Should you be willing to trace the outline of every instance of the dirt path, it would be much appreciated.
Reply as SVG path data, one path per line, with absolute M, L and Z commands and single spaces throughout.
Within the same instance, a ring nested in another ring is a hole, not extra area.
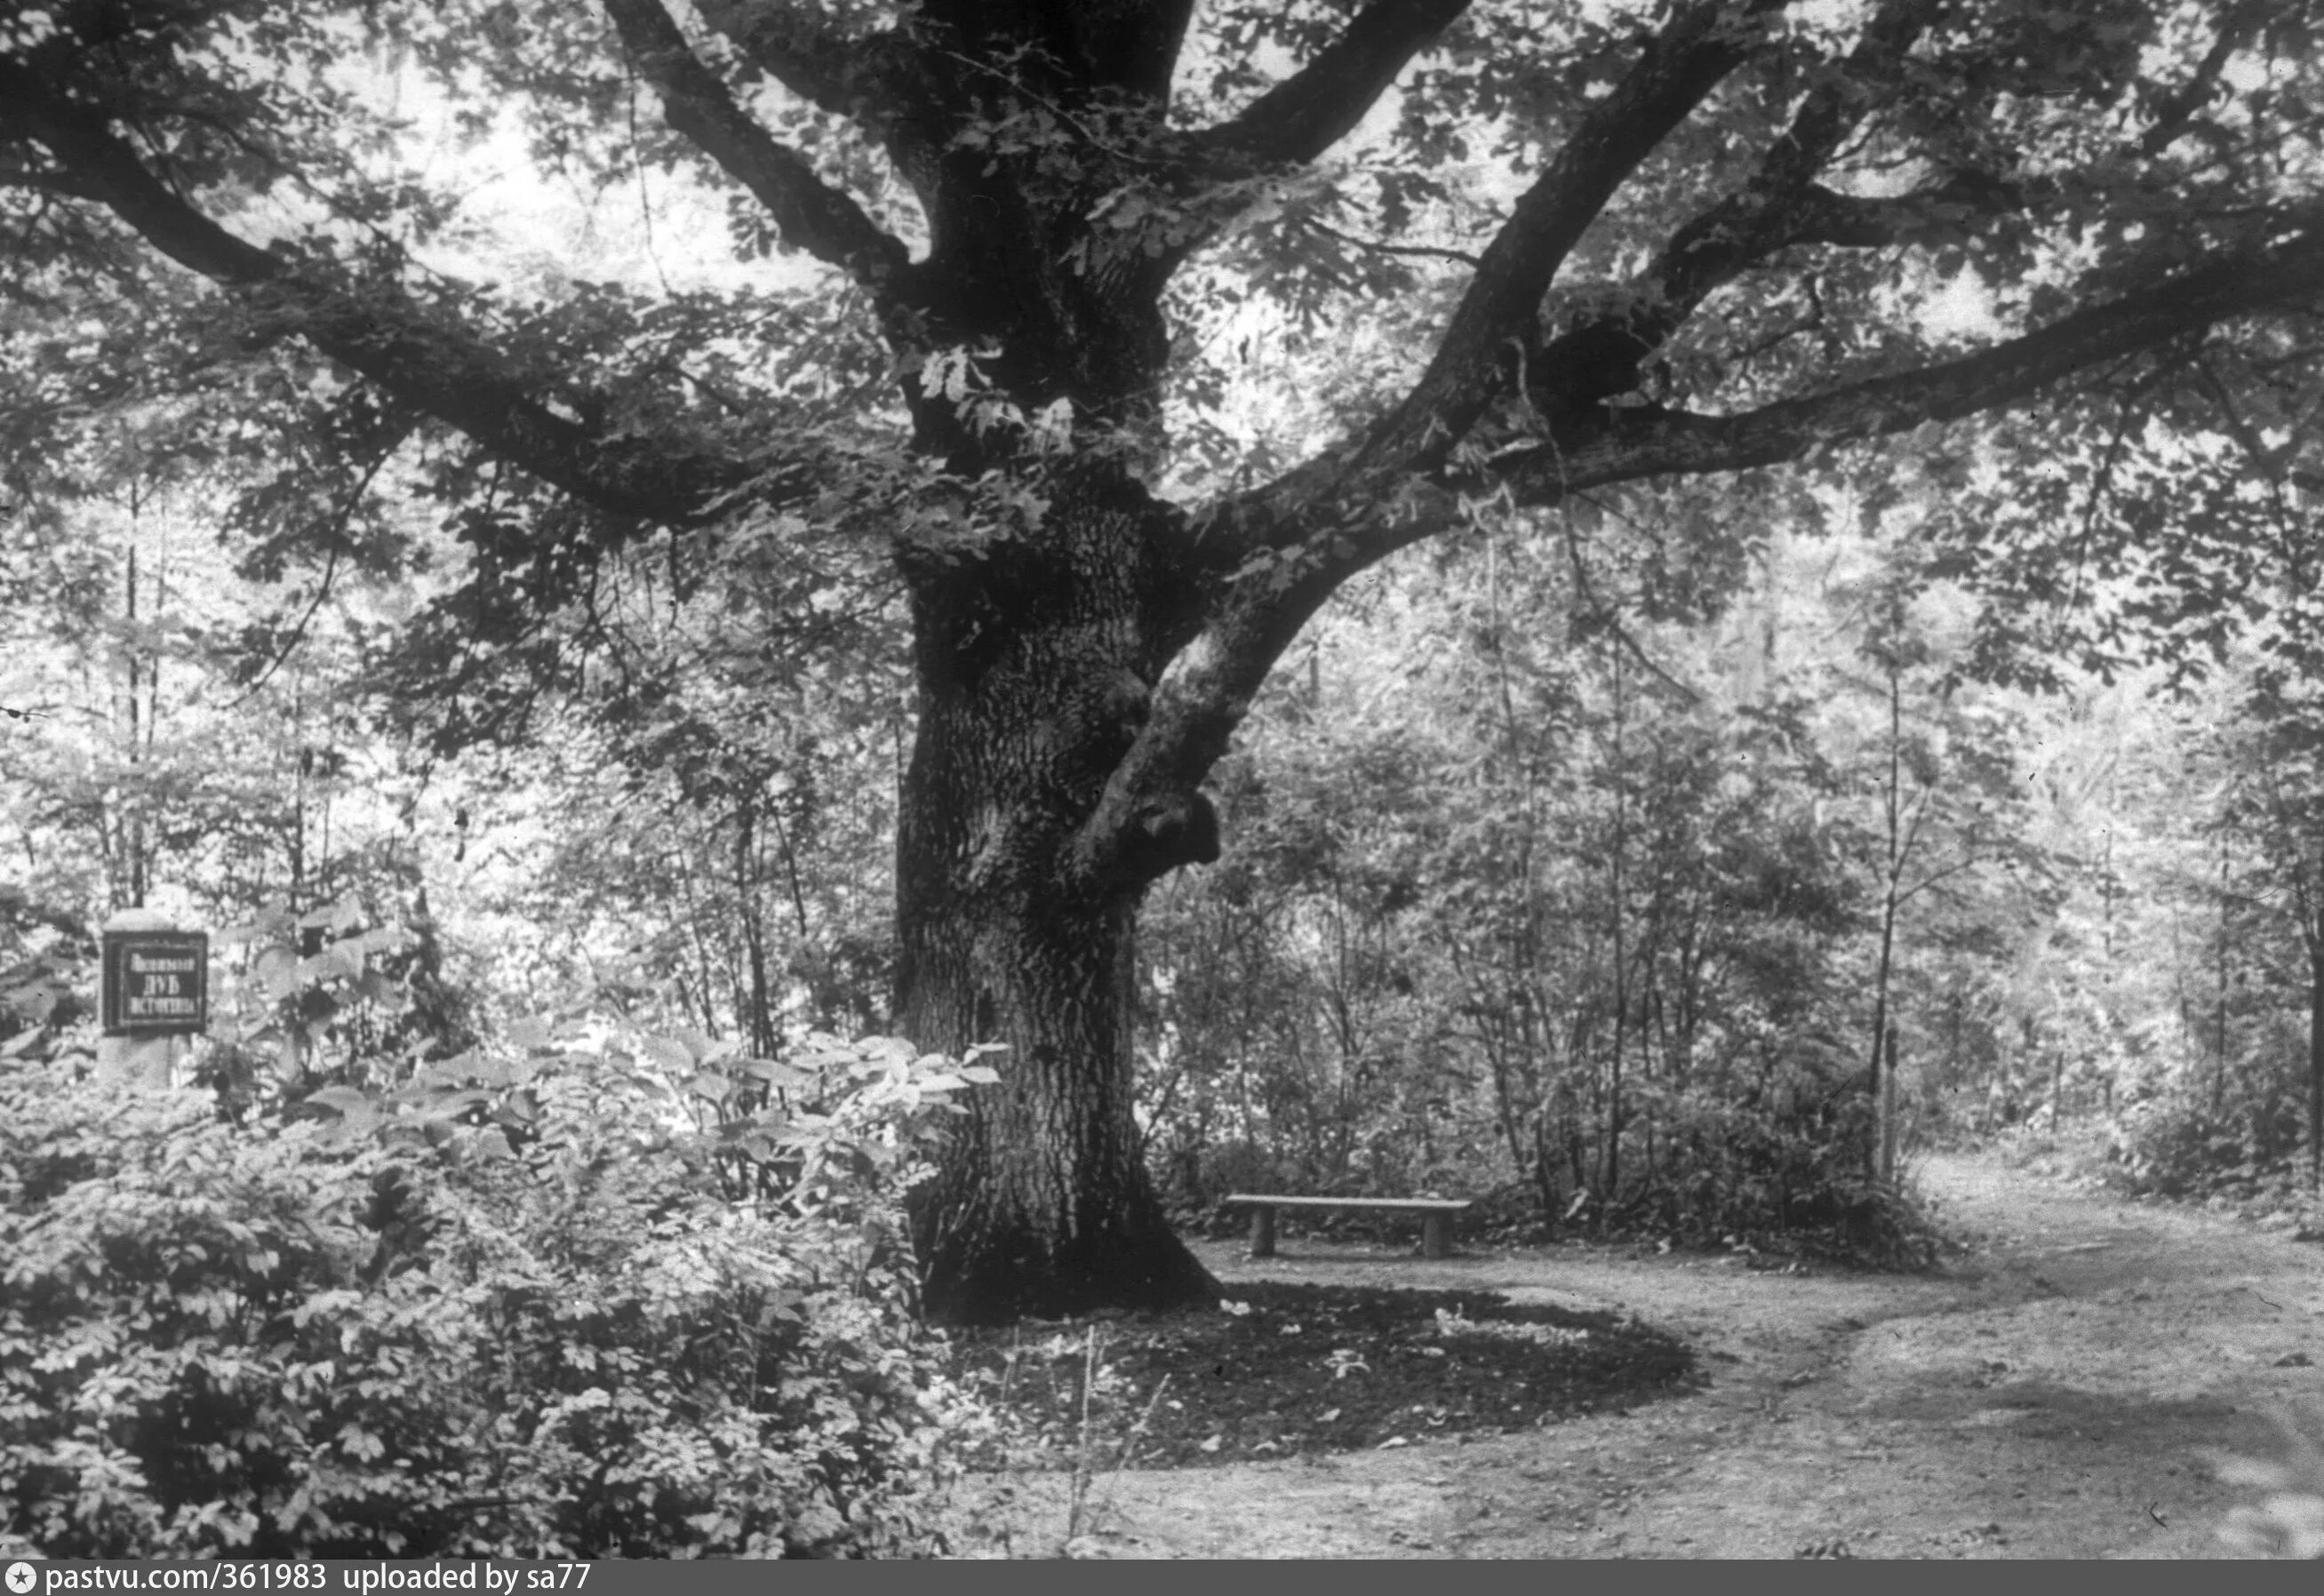
M 1545 1249 L 1425 1262 L 1358 1248 L 1289 1242 L 1296 1253 L 1254 1267 L 1231 1243 L 1205 1244 L 1204 1259 L 1221 1277 L 1498 1288 L 1519 1298 L 1623 1309 L 1689 1338 L 1712 1380 L 1706 1390 L 1536 1432 L 1313 1460 L 1184 1471 L 1130 1471 L 1098 1483 L 1093 1529 L 1072 1547 L 1081 1556 L 1729 1556 L 2209 1557 L 2224 1554 L 2215 1530 L 2242 1494 L 2212 1478 L 2209 1452 L 2273 1453 L 2270 1409 L 2324 1403 L 2324 1250 L 2220 1216 L 2141 1205 L 2063 1188 L 1984 1157 L 1941 1157 L 1925 1167 L 1922 1184 L 1972 1252 L 1937 1278 L 1754 1272 L 1731 1261 Z M 1065 1519 L 1064 1481 L 1044 1476 L 1001 1487 L 1018 1551 L 1057 1545 Z

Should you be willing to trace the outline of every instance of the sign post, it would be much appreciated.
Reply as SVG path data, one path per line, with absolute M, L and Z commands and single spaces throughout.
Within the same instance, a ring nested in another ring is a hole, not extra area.
M 177 1056 L 186 1046 L 179 1038 L 202 1033 L 208 1027 L 208 934 L 180 931 L 158 912 L 134 909 L 114 916 L 102 928 L 101 1038 L 98 1054 L 99 1074 L 105 1077 L 160 1085 L 170 1084 Z

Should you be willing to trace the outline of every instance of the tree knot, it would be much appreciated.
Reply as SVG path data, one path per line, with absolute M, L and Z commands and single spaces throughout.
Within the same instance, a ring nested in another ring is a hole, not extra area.
M 1152 881 L 1181 865 L 1213 863 L 1221 855 L 1219 816 L 1211 800 L 1198 789 L 1159 794 L 1140 804 L 1123 839 L 1121 860 L 1126 872 L 1139 880 Z

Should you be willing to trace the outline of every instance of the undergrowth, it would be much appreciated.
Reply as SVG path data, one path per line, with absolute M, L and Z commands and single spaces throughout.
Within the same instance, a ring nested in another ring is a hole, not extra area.
M 804 1130 L 770 1135 L 761 1185 L 737 1201 L 732 1138 L 699 1127 L 643 1056 L 547 1045 L 503 1057 L 459 1059 L 401 1094 L 286 1105 L 230 1123 L 208 1093 L 125 1089 L 83 1077 L 84 1058 L 0 1064 L 0 1536 L 56 1557 L 668 1557 L 911 1554 L 942 1549 L 925 1508 L 979 1416 L 917 1324 L 896 1201 L 940 1090 L 908 1050 L 839 1049 L 789 1075 Z

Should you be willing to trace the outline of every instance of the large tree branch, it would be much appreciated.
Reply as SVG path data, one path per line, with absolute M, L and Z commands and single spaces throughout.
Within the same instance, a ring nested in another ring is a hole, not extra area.
M 1342 34 L 1292 76 L 1268 91 L 1234 117 L 1198 134 L 1197 145 L 1242 155 L 1268 163 L 1297 163 L 1314 160 L 1353 129 L 1394 82 L 1407 63 L 1466 9 L 1469 0 L 1372 0 L 1351 20 Z
M 2272 7 L 2268 0 L 2245 0 L 2232 6 L 2222 19 L 2214 42 L 2186 83 L 2156 102 L 2154 120 L 2140 140 L 2140 151 L 2149 156 L 2160 155 L 2189 130 L 2215 91 L 2233 54 L 2261 27 Z
M 763 0 L 703 0 L 697 8 L 706 24 L 734 43 L 753 64 L 799 97 L 835 115 L 855 118 L 862 115 L 867 100 L 884 97 L 885 80 L 901 42 L 885 32 L 868 40 L 847 40 L 834 33 L 825 20 L 786 5 L 763 4 Z
M 1070 867 L 1101 881 L 1119 868 L 1129 840 L 1158 796 L 1191 790 L 1207 775 L 1283 650 L 1348 578 L 1393 552 L 1461 523 L 1477 495 L 1505 491 L 1519 505 L 1551 506 L 1580 492 L 1646 479 L 1734 471 L 1796 460 L 1821 446 L 1886 436 L 2024 401 L 2079 373 L 2190 337 L 2227 319 L 2324 298 L 2324 226 L 2291 235 L 2272 248 L 2200 268 L 1965 357 L 1722 417 L 1635 409 L 1599 411 L 1585 427 L 1502 457 L 1479 475 L 1419 476 L 1381 466 L 1335 474 L 1308 467 L 1213 516 L 1214 536 L 1248 557 L 1238 577 L 1223 584 L 1208 627 L 1184 650 L 1155 695 L 1148 718 L 1072 849 Z
M 1171 235 L 1144 246 L 1168 272 L 1227 227 L 1257 197 L 1248 180 L 1275 169 L 1313 161 L 1353 129 L 1400 75 L 1405 66 L 1465 10 L 1470 0 L 1370 0 L 1341 33 L 1292 76 L 1275 86 L 1236 116 L 1189 135 L 1169 135 L 1152 143 L 1159 188 L 1180 202 L 1200 196 L 1200 203 L 1173 218 Z M 1221 199 L 1244 182 L 1240 199 Z
M 1553 503 L 1576 490 L 1651 477 L 1738 470 L 1794 459 L 1819 446 L 1881 437 L 2019 402 L 2080 372 L 2163 346 L 2231 318 L 2324 296 L 2324 227 L 2294 233 L 2271 248 L 2183 273 L 2153 288 L 2086 309 L 1972 355 L 1720 417 L 1645 409 L 1607 411 L 1595 437 L 1546 442 L 1504 457 L 1494 474 L 1520 503 Z
M 2017 203 L 2021 196 L 2014 189 L 1981 180 L 1963 178 L 1913 193 L 1886 198 L 1846 195 L 1812 184 L 1796 205 L 1785 228 L 1784 246 L 1815 244 L 1851 249 L 1873 249 L 1895 245 L 1935 225 L 1988 215 Z
M 774 137 L 738 106 L 716 75 L 699 60 L 659 0 L 604 0 L 605 9 L 641 74 L 660 94 L 668 124 L 710 156 L 764 206 L 788 242 L 841 269 L 877 293 L 908 264 L 908 251 L 901 241 L 884 231 L 849 197 L 823 181 L 806 160 Z
M 1748 186 L 1681 227 L 1660 256 L 1632 281 L 1620 310 L 1591 318 L 1566 329 L 1530 360 L 1527 397 L 1538 411 L 1554 416 L 1637 388 L 1644 364 L 1715 290 L 1786 247 L 1814 244 L 1850 248 L 1888 247 L 1941 215 L 1987 217 L 2031 204 L 2029 189 L 1965 172 L 1915 194 L 1883 199 L 1840 195 L 1813 181 L 1835 152 L 1895 85 L 1911 48 L 1944 9 L 1938 0 L 1886 0 L 1842 67 L 1811 93 Z M 2161 100 L 2138 152 L 2156 156 L 2178 137 L 2217 88 L 2228 60 L 2264 22 L 2271 0 L 2242 0 L 2221 21 L 2218 35 L 2186 84 Z
M 681 523 L 701 518 L 714 500 L 748 485 L 752 475 L 731 459 L 664 451 L 641 440 L 568 419 L 548 407 L 501 356 L 466 333 L 430 317 L 392 285 L 355 285 L 247 242 L 204 216 L 149 171 L 102 111 L 60 98 L 23 69 L 0 62 L 0 129 L 28 137 L 44 148 L 78 193 L 93 199 L 162 254 L 202 277 L 244 292 L 266 316 L 410 405 L 454 427 L 504 459 L 602 510 L 650 521 Z
M 755 67 L 798 97 L 833 115 L 847 119 L 881 142 L 905 179 L 927 198 L 932 191 L 945 134 L 928 115 L 936 97 L 920 78 L 914 50 L 902 33 L 892 29 L 855 39 L 835 32 L 825 19 L 788 5 L 770 5 L 761 0 L 703 0 L 698 8 L 706 24 L 730 41 Z
M 1643 362 L 1675 331 L 1715 289 L 1784 247 L 1808 242 L 1858 244 L 1868 239 L 1874 219 L 1867 213 L 1847 217 L 1843 198 L 1814 186 L 1814 180 L 1871 110 L 1891 91 L 1909 51 L 1941 10 L 1941 0 L 1888 0 L 1869 21 L 1856 46 L 1806 95 L 1784 134 L 1770 146 L 1745 186 L 1680 226 L 1655 260 L 1629 284 L 1622 310 L 1588 318 L 1564 330 L 1528 361 L 1529 398 L 1536 410 L 1550 415 L 1636 388 Z M 1885 218 L 1893 229 L 1904 213 L 1892 211 Z
M 1623 181 L 1748 53 L 1760 38 L 1775 0 L 1695 0 L 1678 8 L 1610 94 L 1582 116 L 1554 161 L 1518 200 L 1509 218 L 1489 244 L 1431 364 L 1409 394 L 1367 441 L 1359 460 L 1366 467 L 1426 470 L 1443 460 L 1491 401 L 1509 340 L 1528 334 L 1550 281 L 1571 251 Z

